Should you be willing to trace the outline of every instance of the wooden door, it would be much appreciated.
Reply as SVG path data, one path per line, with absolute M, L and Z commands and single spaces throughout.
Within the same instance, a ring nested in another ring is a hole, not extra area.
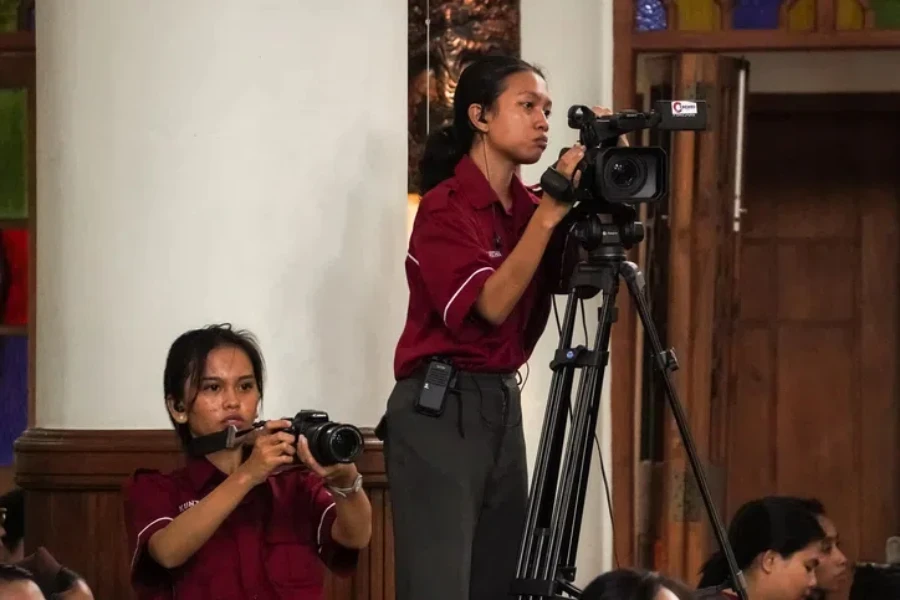
M 692 436 L 712 487 L 720 490 L 724 432 L 729 388 L 731 333 L 735 315 L 736 259 L 739 248 L 739 215 L 735 201 L 735 184 L 743 90 L 746 82 L 746 65 L 742 61 L 713 54 L 682 54 L 648 61 L 649 98 L 702 99 L 708 102 L 709 120 L 706 132 L 661 134 L 649 142 L 669 147 L 671 159 L 671 191 L 667 205 L 647 207 L 648 239 L 645 260 L 655 322 L 666 347 L 674 347 L 682 368 L 674 374 L 675 384 L 690 422 Z M 644 562 L 672 576 L 693 582 L 710 549 L 711 529 L 659 377 L 652 372 L 652 363 L 644 360 L 642 384 L 642 461 L 659 465 L 657 489 L 661 490 L 650 504 L 656 531 L 647 536 L 653 544 Z
M 898 470 L 898 420 L 897 359 L 900 174 L 900 95 L 867 95 L 752 97 L 747 129 L 746 185 L 740 292 L 741 308 L 734 343 L 737 367 L 728 441 L 727 512 L 730 516 L 743 501 L 771 493 L 819 497 L 836 523 L 850 560 L 883 561 L 886 537 L 900 533 L 900 474 Z

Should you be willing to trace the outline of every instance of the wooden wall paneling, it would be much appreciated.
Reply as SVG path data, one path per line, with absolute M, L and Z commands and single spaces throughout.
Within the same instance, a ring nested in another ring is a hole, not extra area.
M 690 369 L 688 386 L 690 402 L 689 423 L 701 463 L 708 474 L 709 468 L 710 418 L 714 347 L 715 337 L 713 327 L 717 294 L 716 283 L 720 245 L 719 241 L 724 237 L 720 216 L 722 206 L 731 199 L 722 195 L 719 183 L 719 161 L 724 149 L 720 148 L 719 130 L 722 126 L 723 110 L 716 93 L 719 87 L 719 61 L 715 54 L 698 55 L 695 76 L 700 83 L 696 94 L 699 99 L 706 99 L 712 112 L 709 129 L 697 135 L 697 170 L 691 233 L 691 275 L 690 280 L 692 321 L 690 326 L 691 350 L 685 370 Z M 686 464 L 683 478 L 685 483 L 685 507 L 683 515 L 685 529 L 684 580 L 694 580 L 708 554 L 707 543 L 708 520 L 690 467 Z
M 668 275 L 669 302 L 668 311 L 668 346 L 675 349 L 677 355 L 689 360 L 692 354 L 691 322 L 692 318 L 691 295 L 692 262 L 691 258 L 693 210 L 695 185 L 697 133 L 692 132 L 679 132 L 674 134 L 671 167 L 672 172 L 669 216 L 670 240 Z M 665 416 L 664 443 L 663 521 L 659 530 L 662 536 L 659 560 L 659 567 L 672 576 L 681 577 L 684 571 L 685 546 L 684 511 L 686 460 L 682 442 L 671 412 L 667 411 Z M 694 80 L 699 59 L 697 55 L 685 55 L 674 60 L 673 97 L 683 98 Z M 690 395 L 690 369 L 682 369 L 673 375 L 674 384 L 686 414 L 690 417 L 693 406 Z
M 136 468 L 151 468 L 167 471 L 182 465 L 181 449 L 171 430 L 74 430 L 30 429 L 16 443 L 17 484 L 26 492 L 26 552 L 43 545 L 62 563 L 84 576 L 98 598 L 132 599 L 128 575 L 131 553 L 127 545 L 123 516 L 121 485 Z M 365 478 L 365 487 L 373 505 L 373 535 L 371 545 L 362 553 L 358 569 L 350 578 L 339 578 L 329 575 L 326 580 L 326 600 L 391 600 L 393 596 L 393 540 L 388 489 L 381 443 L 370 430 L 364 430 L 366 447 L 358 465 Z
M 819 496 L 842 534 L 844 549 L 851 560 L 883 560 L 885 539 L 900 527 L 896 500 L 900 491 L 897 462 L 900 415 L 896 369 L 898 345 L 898 266 L 900 260 L 897 170 L 892 168 L 900 151 L 897 94 L 838 94 L 832 95 L 750 96 L 746 197 L 749 211 L 744 221 L 741 276 L 742 303 L 734 350 L 742 367 L 737 373 L 728 454 L 730 477 L 727 489 L 729 514 L 745 501 L 769 492 Z M 832 139 L 854 138 L 854 144 L 837 154 L 827 150 Z M 780 167 L 788 162 L 793 166 L 787 172 Z
M 638 360 L 636 343 L 638 320 L 628 293 L 623 289 L 617 297 L 618 320 L 612 328 L 610 341 L 611 361 L 612 499 L 614 531 L 614 557 L 619 565 L 633 565 L 636 558 L 636 494 L 639 432 L 639 379 L 636 375 Z M 631 46 L 631 34 L 634 16 L 632 0 L 613 0 L 615 46 L 613 59 L 614 95 L 614 110 L 638 108 L 635 104 L 636 59 Z M 633 250 L 629 254 L 629 260 L 635 260 L 637 252 Z

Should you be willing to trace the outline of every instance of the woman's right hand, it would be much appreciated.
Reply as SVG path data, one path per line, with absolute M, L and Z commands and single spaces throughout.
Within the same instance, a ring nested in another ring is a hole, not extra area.
M 541 202 L 536 212 L 544 226 L 551 229 L 556 227 L 563 219 L 571 208 L 571 204 L 562 202 L 552 197 L 545 191 L 542 197 Z M 581 172 L 575 173 L 575 170 L 584 157 L 585 152 L 584 145 L 576 144 L 561 156 L 555 167 L 556 171 L 563 175 L 572 182 L 573 187 L 577 187 L 580 180 Z
M 262 429 L 256 434 L 251 455 L 238 469 L 246 475 L 254 486 L 262 483 L 278 468 L 292 463 L 296 452 L 294 436 L 281 430 L 291 426 L 290 420 L 274 420 L 266 422 Z

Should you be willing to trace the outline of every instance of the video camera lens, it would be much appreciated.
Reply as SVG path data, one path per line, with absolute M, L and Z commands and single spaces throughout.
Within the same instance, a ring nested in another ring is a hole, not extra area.
M 310 451 L 314 459 L 322 466 L 327 466 L 339 463 L 352 463 L 362 452 L 364 444 L 361 431 L 353 425 L 335 423 L 330 421 L 327 413 L 316 411 L 300 411 L 292 420 L 292 425 L 289 430 L 295 435 L 304 435 L 307 439 Z
M 640 162 L 629 156 L 618 156 L 606 163 L 605 176 L 609 185 L 620 193 L 625 194 L 632 194 L 641 189 L 646 182 L 647 176 L 647 172 L 645 166 Z

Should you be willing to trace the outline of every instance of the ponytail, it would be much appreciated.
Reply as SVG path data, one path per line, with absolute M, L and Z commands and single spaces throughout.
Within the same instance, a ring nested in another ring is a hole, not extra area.
M 698 584 L 698 588 L 705 588 L 718 586 L 726 582 L 729 578 L 730 574 L 727 561 L 725 556 L 721 551 L 717 551 L 706 562 L 701 569 L 701 578 Z
M 422 195 L 454 175 L 456 165 L 469 149 L 464 148 L 453 124 L 442 127 L 428 135 L 420 165 L 420 172 L 421 176 L 420 191 Z

